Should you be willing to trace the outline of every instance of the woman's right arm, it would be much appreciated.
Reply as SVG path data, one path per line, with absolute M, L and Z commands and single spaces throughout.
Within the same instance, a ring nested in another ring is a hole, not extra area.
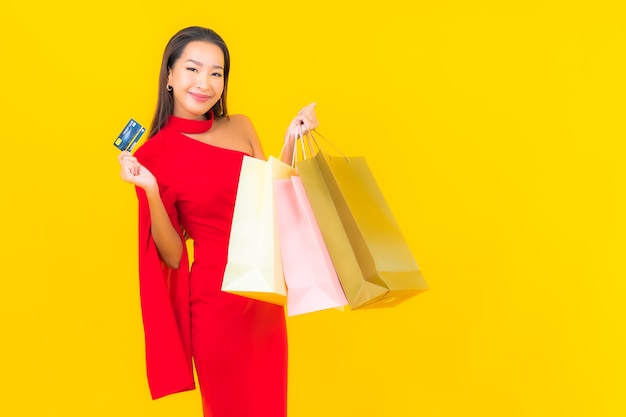
M 149 207 L 151 222 L 151 234 L 157 248 L 159 255 L 164 263 L 171 268 L 178 269 L 183 251 L 183 243 L 177 231 L 170 221 L 169 216 L 160 196 L 158 184 L 155 177 L 146 167 L 142 166 L 130 152 L 124 151 L 118 157 L 121 167 L 121 176 L 123 180 L 132 184 L 140 188 L 145 192 Z

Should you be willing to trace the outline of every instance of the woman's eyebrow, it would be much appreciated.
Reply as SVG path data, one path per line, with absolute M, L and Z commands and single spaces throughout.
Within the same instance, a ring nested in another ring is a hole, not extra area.
M 192 59 L 189 59 L 185 62 L 190 62 L 196 64 L 194 65 L 202 66 L 204 65 L 200 62 Z M 212 67 L 216 69 L 225 69 L 222 66 L 218 65 L 213 65 Z

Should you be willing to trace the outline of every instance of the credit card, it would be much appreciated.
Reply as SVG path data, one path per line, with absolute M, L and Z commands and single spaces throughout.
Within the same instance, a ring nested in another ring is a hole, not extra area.
M 123 151 L 131 151 L 146 130 L 140 123 L 131 118 L 124 128 L 113 143 L 117 148 Z

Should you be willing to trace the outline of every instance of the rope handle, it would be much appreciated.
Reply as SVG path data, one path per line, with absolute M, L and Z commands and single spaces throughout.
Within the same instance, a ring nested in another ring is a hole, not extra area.
M 303 135 L 303 125 L 299 125 L 291 128 L 287 133 L 279 156 L 281 160 L 287 144 L 287 139 L 293 134 L 295 134 L 291 164 L 291 167 L 295 169 L 295 165 L 298 155 L 298 142 L 300 142 L 301 148 L 301 154 L 302 160 L 306 160 L 309 157 L 313 157 L 316 152 L 323 151 L 316 136 L 321 138 L 337 151 L 342 156 L 349 161 L 349 158 L 335 145 L 316 129 L 309 130 Z M 306 148 L 308 148 L 308 156 Z

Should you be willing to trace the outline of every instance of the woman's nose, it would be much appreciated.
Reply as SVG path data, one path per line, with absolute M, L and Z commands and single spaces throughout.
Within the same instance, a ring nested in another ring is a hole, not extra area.
M 196 82 L 196 87 L 197 87 L 203 90 L 207 89 L 210 84 L 208 81 L 208 76 L 205 76 L 201 74 L 197 77 Z

